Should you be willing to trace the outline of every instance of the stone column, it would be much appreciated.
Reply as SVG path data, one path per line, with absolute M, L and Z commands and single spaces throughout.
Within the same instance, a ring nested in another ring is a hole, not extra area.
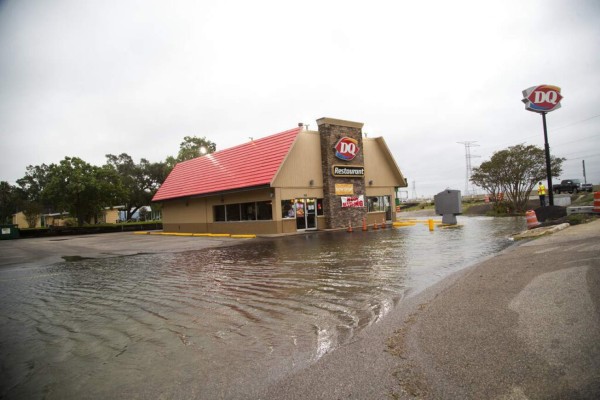
M 352 167 L 356 170 L 364 167 L 362 132 L 363 123 L 327 118 L 322 118 L 317 120 L 321 146 L 324 197 L 323 202 L 326 229 L 339 228 L 347 228 L 350 222 L 355 230 L 362 226 L 362 222 L 367 213 L 367 204 L 364 175 L 346 177 L 334 176 L 333 170 L 334 166 L 345 167 Z M 347 194 L 343 196 L 356 196 L 363 195 L 365 203 L 363 207 L 354 207 L 342 208 L 341 194 L 336 194 L 336 184 L 352 185 L 352 194 Z M 345 137 L 353 139 L 357 142 L 358 150 L 352 160 L 345 160 L 336 156 L 336 144 Z

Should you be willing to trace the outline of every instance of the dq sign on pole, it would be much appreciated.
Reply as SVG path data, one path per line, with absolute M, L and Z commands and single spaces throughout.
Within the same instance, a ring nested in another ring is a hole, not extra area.
M 539 85 L 527 89 L 523 91 L 524 100 L 522 100 L 526 105 L 527 110 L 540 113 L 544 113 L 553 111 L 561 107 L 560 102 L 563 97 L 560 93 L 561 89 L 559 87 L 550 85 Z
M 548 186 L 549 200 L 549 205 L 554 206 L 552 183 L 552 178 L 550 156 L 550 151 L 548 141 L 546 121 L 546 113 L 553 111 L 561 107 L 560 102 L 563 98 L 560 87 L 549 85 L 541 85 L 528 88 L 522 92 L 524 97 L 522 100 L 526 106 L 526 110 L 542 114 L 544 134 L 545 146 L 546 169 Z

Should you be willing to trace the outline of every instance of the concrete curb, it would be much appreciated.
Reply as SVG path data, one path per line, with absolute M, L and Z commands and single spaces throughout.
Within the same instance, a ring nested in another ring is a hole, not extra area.
M 547 227 L 543 227 L 531 229 L 520 233 L 513 236 L 513 240 L 520 240 L 529 238 L 533 238 L 549 234 L 555 233 L 567 228 L 571 225 L 568 223 L 563 223 L 561 224 Z

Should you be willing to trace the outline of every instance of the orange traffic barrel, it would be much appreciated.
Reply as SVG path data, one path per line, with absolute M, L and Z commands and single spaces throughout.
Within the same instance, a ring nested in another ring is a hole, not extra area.
M 537 217 L 535 213 L 535 211 L 531 210 L 526 211 L 527 228 L 530 229 L 534 228 L 540 225 L 540 224 L 537 219 Z
M 600 192 L 594 192 L 593 213 L 600 213 Z

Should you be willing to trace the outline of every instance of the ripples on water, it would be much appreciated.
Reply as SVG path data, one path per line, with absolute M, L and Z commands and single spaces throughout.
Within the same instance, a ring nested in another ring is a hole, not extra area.
M 254 240 L 238 246 L 189 252 L 79 261 L 38 268 L 0 272 L 0 320 L 2 327 L 0 350 L 3 377 L 0 398 L 94 398 L 177 397 L 222 398 L 233 394 L 246 382 L 260 380 L 266 382 L 295 368 L 311 363 L 336 347 L 352 340 L 355 332 L 383 318 L 407 294 L 433 284 L 447 275 L 507 246 L 507 235 L 523 228 L 523 219 L 462 218 L 458 221 L 463 227 L 429 232 L 424 225 L 365 233 L 322 233 L 266 240 Z

